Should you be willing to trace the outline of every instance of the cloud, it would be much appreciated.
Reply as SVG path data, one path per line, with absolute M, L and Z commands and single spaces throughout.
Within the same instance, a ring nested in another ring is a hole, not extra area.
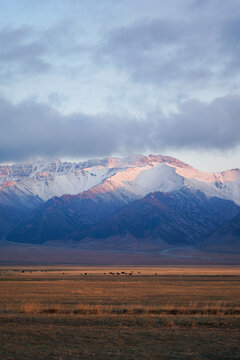
M 127 73 L 134 82 L 141 83 L 149 83 L 162 87 L 175 85 L 186 89 L 193 88 L 193 89 L 207 87 L 211 84 L 232 84 L 240 74 L 239 46 L 240 10 L 235 1 L 231 1 L 220 5 L 215 0 L 206 2 L 192 2 L 186 9 L 186 14 L 179 16 L 171 16 L 167 14 L 154 18 L 146 18 L 125 26 L 121 26 L 113 29 L 105 35 L 105 41 L 96 52 L 96 61 L 116 67 Z M 160 13 L 156 8 L 156 14 Z
M 28 26 L 0 28 L 0 67 L 1 65 L 0 76 L 1 80 L 22 76 L 48 73 L 51 71 L 57 71 L 60 64 L 66 64 L 69 60 L 70 67 L 71 63 L 71 59 L 87 52 L 87 47 L 80 44 L 75 33 L 73 23 L 69 19 L 65 19 L 50 27 L 44 30 L 40 30 L 36 28 Z
M 240 96 L 235 95 L 218 98 L 209 103 L 201 102 L 197 100 L 191 100 L 180 104 L 177 114 L 172 114 L 168 117 L 164 119 L 162 126 L 163 131 L 161 136 L 165 145 L 181 149 L 183 148 L 195 150 L 202 149 L 221 150 L 221 151 L 233 149 L 240 144 L 240 137 L 239 133 L 240 129 L 240 123 L 239 119 L 240 109 Z M 156 123 L 156 130 L 160 130 L 159 127 L 160 123 Z
M 79 157 L 86 157 L 105 156 L 115 154 L 138 153 L 149 151 L 160 153 L 167 149 L 189 149 L 222 150 L 233 149 L 240 144 L 240 123 L 239 119 L 240 109 L 240 96 L 229 96 L 216 99 L 208 104 L 194 100 L 182 103 L 179 107 L 178 112 L 165 116 L 160 113 L 150 113 L 146 119 L 120 118 L 108 115 L 90 116 L 80 113 L 69 115 L 63 115 L 48 106 L 31 101 L 26 101 L 15 105 L 4 99 L 0 99 L 0 162 L 16 161 L 39 157 L 60 157 L 64 156 Z
M 134 0 L 130 2 L 126 0 L 117 1 L 107 0 L 100 1 L 94 0 L 89 1 L 65 0 L 37 1 L 38 5 L 30 6 L 27 12 L 23 11 L 26 0 L 18 9 L 19 14 L 15 18 L 15 27 L 0 28 L 0 90 L 5 96 L 14 93 L 14 100 L 37 95 L 41 99 L 46 99 L 50 94 L 58 91 L 68 98 L 68 107 L 79 108 L 78 96 L 86 97 L 85 107 L 105 109 L 108 105 L 106 99 L 113 95 L 118 101 L 117 107 L 129 107 L 131 112 L 141 111 L 144 105 L 146 111 L 160 104 L 166 108 L 172 107 L 181 98 L 188 99 L 192 96 L 205 99 L 239 91 L 240 77 L 240 51 L 239 44 L 240 14 L 239 1 L 235 0 L 224 1 L 214 0 L 176 0 L 169 2 Z M 6 12 L 10 14 L 11 6 L 9 5 Z M 143 105 L 137 109 L 137 102 Z M 122 94 L 123 87 L 125 92 L 124 100 Z
M 16 73 L 20 71 L 23 74 L 35 72 L 44 72 L 50 69 L 50 64 L 46 61 L 44 57 L 47 52 L 47 47 L 40 41 L 36 37 L 34 30 L 30 27 L 24 26 L 19 28 L 6 28 L 0 30 L 0 55 L 1 75 L 7 77 Z

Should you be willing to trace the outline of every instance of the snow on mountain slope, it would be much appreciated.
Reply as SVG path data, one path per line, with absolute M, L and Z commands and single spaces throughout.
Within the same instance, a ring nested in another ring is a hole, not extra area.
M 193 168 L 179 168 L 177 167 L 175 172 L 184 178 L 184 184 L 188 187 L 193 189 L 197 189 L 201 191 L 210 197 L 212 196 L 216 196 L 220 198 L 227 199 L 233 201 L 240 206 L 240 169 L 234 169 L 218 173 L 211 173 L 201 172 Z
M 117 191 L 120 193 L 124 193 L 126 197 L 130 199 L 134 199 L 141 198 L 151 192 L 159 191 L 164 192 L 171 192 L 177 190 L 183 186 L 183 178 L 176 174 L 175 169 L 161 163 L 154 166 L 147 164 L 146 166 L 136 167 L 130 167 L 118 172 L 112 176 L 108 178 L 99 185 L 95 186 L 91 191 L 94 195 L 102 193 L 107 193 L 111 191 Z
M 95 167 L 90 170 L 78 170 L 70 173 L 60 174 L 54 174 L 48 173 L 44 174 L 36 174 L 36 176 L 32 178 L 25 179 L 20 181 L 21 185 L 23 185 L 25 189 L 30 189 L 34 193 L 38 195 L 41 199 L 45 201 L 55 196 L 60 196 L 64 194 L 77 194 L 87 190 L 91 188 L 97 184 L 101 182 L 107 177 L 112 175 L 115 171 L 111 169 L 99 169 Z
M 0 204 L 7 207 L 15 208 L 20 209 L 25 208 L 32 209 L 40 204 L 42 201 L 37 195 L 33 193 L 28 189 L 23 188 L 22 186 L 17 183 L 13 182 L 9 183 L 9 182 L 1 186 L 0 187 Z
M 29 192 L 34 195 L 45 201 L 55 196 L 60 196 L 66 194 L 77 194 L 87 190 L 100 183 L 109 176 L 115 174 L 117 170 L 113 168 L 109 168 L 98 165 L 86 168 L 83 167 L 85 163 L 80 164 L 62 163 L 60 165 L 58 161 L 58 166 L 54 167 L 52 163 L 43 164 L 38 162 L 36 166 L 32 165 L 31 168 L 25 166 L 14 168 L 6 174 L 3 173 L 3 169 L 0 168 L 0 173 L 2 169 L 2 173 L 0 176 L 0 191 L 5 191 L 14 181 L 14 186 L 13 191 L 17 190 L 17 189 L 27 193 Z
M 153 155 L 146 156 L 140 155 L 136 155 L 121 159 L 117 158 L 108 158 L 100 160 L 91 160 L 79 163 L 63 162 L 57 160 L 48 162 L 40 161 L 29 163 L 0 166 L 0 193 L 17 193 L 35 196 L 45 201 L 55 196 L 61 196 L 65 194 L 69 194 L 74 195 L 85 192 L 91 189 L 91 194 L 104 193 L 114 191 L 130 199 L 140 198 L 151 192 L 159 191 L 162 192 L 169 192 L 176 191 L 184 187 L 195 190 L 200 190 L 209 197 L 213 196 L 234 201 L 236 204 L 240 205 L 240 168 L 219 173 L 209 173 L 201 172 L 186 164 L 169 156 Z

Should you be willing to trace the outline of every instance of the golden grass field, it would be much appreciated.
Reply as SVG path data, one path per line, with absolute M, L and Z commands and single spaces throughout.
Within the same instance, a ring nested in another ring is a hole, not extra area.
M 104 360 L 113 359 L 197 359 L 240 359 L 240 266 L 166 266 L 162 267 L 150 266 L 85 266 L 55 266 L 0 266 L 0 360 L 57 359 L 61 360 L 76 359 L 100 359 Z

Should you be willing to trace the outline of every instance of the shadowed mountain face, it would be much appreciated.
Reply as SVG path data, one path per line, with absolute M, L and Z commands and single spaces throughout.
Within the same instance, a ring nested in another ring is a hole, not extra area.
M 102 196 L 91 198 L 79 196 L 64 196 L 60 198 L 55 198 L 49 201 L 36 210 L 33 215 L 17 227 L 9 236 L 9 240 L 34 243 L 41 243 L 54 240 L 64 240 L 66 244 L 70 241 L 77 242 L 83 241 L 90 246 L 92 242 L 100 248 L 103 239 L 109 239 L 107 248 L 115 249 L 122 248 L 121 239 L 127 237 L 132 242 L 137 239 L 141 241 L 146 240 L 164 246 L 169 246 L 196 245 L 214 229 L 239 212 L 239 207 L 231 201 L 215 198 L 208 198 L 198 190 L 193 192 L 188 189 L 182 189 L 181 191 L 170 193 L 152 193 L 139 200 L 132 201 L 127 204 L 120 201 L 118 197 L 108 196 L 108 201 Z M 147 241 L 144 246 L 147 250 Z
M 109 217 L 75 235 L 74 239 L 80 241 L 87 238 L 90 245 L 90 239 L 99 239 L 99 246 L 104 238 L 112 240 L 108 244 L 112 249 L 121 247 L 121 239 L 126 238 L 130 241 L 139 240 L 145 242 L 145 247 L 147 247 L 146 238 L 150 241 L 170 247 L 175 246 L 187 245 L 198 246 L 205 237 L 214 229 L 238 213 L 240 209 L 237 205 L 230 201 L 224 200 L 217 198 L 208 198 L 202 193 L 198 191 L 193 192 L 188 189 L 184 189 L 180 191 L 171 193 L 162 193 L 158 192 L 149 194 L 143 199 L 132 202 Z
M 219 227 L 214 231 L 211 234 L 204 242 L 203 244 L 204 248 L 214 250 L 234 251 L 235 250 L 240 251 L 240 213 L 237 214 L 237 215 L 228 221 L 226 221 L 223 225 Z
M 109 193 L 108 196 L 99 194 L 100 195 L 93 196 L 86 192 L 87 193 L 72 196 L 70 195 L 65 195 L 59 198 L 55 197 L 49 200 L 33 211 L 30 216 L 26 218 L 24 222 L 22 222 L 9 234 L 8 239 L 12 241 L 32 243 L 43 243 L 47 241 L 58 240 L 70 237 L 73 232 L 85 229 L 86 227 L 99 221 L 108 216 L 127 203 L 114 194 Z
M 27 213 L 22 211 L 22 210 L 5 206 L 0 206 L 0 237 L 5 235 L 6 234 L 20 222 L 26 217 Z
M 171 157 L 150 155 L 150 156 L 135 156 L 122 159 L 112 158 L 88 161 L 81 163 L 63 163 L 59 160 L 51 162 L 40 162 L 8 166 L 0 166 L 0 235 L 10 241 L 37 244 L 59 242 L 66 244 L 76 243 L 82 246 L 100 249 L 124 249 L 143 250 L 165 248 L 180 246 L 208 246 L 207 240 L 209 237 L 209 244 L 217 244 L 216 238 L 220 235 L 216 230 L 229 220 L 228 234 L 236 228 L 239 221 L 232 219 L 240 212 L 240 170 L 236 169 L 218 173 L 203 173 L 180 161 Z M 239 242 L 239 235 L 234 233 L 234 241 Z M 228 243 L 223 241 L 222 248 Z
M 28 192 L 23 192 L 18 189 L 17 190 L 13 184 L 11 187 L 5 187 L 4 191 L 0 191 L 0 236 L 3 236 L 16 226 L 19 222 L 23 221 L 26 217 L 30 215 L 32 211 L 42 203 L 42 200 L 36 196 L 35 196 Z

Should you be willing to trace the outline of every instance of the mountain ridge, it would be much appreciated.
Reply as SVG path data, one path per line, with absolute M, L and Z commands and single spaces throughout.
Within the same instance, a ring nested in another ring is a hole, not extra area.
M 171 247 L 179 237 L 179 245 L 196 245 L 192 238 L 199 242 L 198 232 L 203 232 L 205 237 L 235 216 L 239 210 L 240 200 L 240 169 L 234 169 L 217 173 L 202 172 L 183 162 L 172 157 L 159 155 L 135 155 L 120 159 L 115 157 L 102 159 L 91 160 L 78 163 L 56 161 L 41 161 L 4 166 L 0 165 L 0 210 L 4 213 L 14 214 L 14 210 L 23 216 L 16 217 L 8 216 L 3 216 L 1 226 L 0 233 L 13 241 L 42 243 L 54 241 L 88 241 L 92 243 L 104 233 L 108 234 L 109 239 L 115 237 L 121 240 L 128 235 L 132 242 L 136 241 L 141 246 L 139 239 L 157 244 L 163 243 Z M 126 223 L 126 218 L 130 216 L 134 204 L 136 204 L 135 214 L 132 218 L 132 224 L 136 223 L 135 229 L 142 227 L 142 223 L 147 219 L 141 236 L 137 237 L 130 225 Z M 139 209 L 143 209 L 144 200 L 147 205 L 145 219 Z M 111 226 L 115 227 L 120 233 L 111 233 Z M 186 209 L 192 206 L 192 214 L 186 214 Z M 172 199 L 173 203 L 170 208 L 165 204 Z M 101 237 L 102 244 L 106 243 L 107 237 Z M 157 217 L 155 223 L 151 223 L 153 216 Z M 169 231 L 162 231 L 165 227 Z M 125 216 L 120 215 L 125 212 Z
M 59 160 L 52 162 L 37 162 L 7 166 L 0 166 L 0 193 L 6 191 L 10 186 L 26 194 L 30 192 L 34 196 L 38 196 L 42 201 L 46 201 L 55 196 L 61 196 L 65 194 L 75 195 L 99 185 L 108 179 L 113 179 L 117 187 L 117 182 L 130 182 L 140 188 L 145 177 L 146 182 L 154 178 L 154 173 L 147 176 L 153 167 L 156 172 L 165 166 L 165 172 L 168 172 L 168 177 L 162 180 L 162 187 L 158 184 L 150 189 L 140 192 L 139 196 L 144 196 L 151 191 L 173 191 L 170 189 L 166 188 L 166 183 L 172 181 L 175 185 L 178 177 L 182 181 L 178 185 L 178 189 L 183 185 L 198 189 L 210 196 L 216 196 L 231 200 L 240 205 L 240 169 L 234 169 L 217 173 L 212 173 L 202 172 L 179 160 L 168 156 L 154 155 L 144 156 L 138 155 L 121 159 L 117 158 L 107 158 L 100 160 L 91 160 L 79 163 L 63 162 Z M 128 173 L 128 176 L 124 179 L 123 175 Z M 163 175 L 161 173 L 160 180 Z

